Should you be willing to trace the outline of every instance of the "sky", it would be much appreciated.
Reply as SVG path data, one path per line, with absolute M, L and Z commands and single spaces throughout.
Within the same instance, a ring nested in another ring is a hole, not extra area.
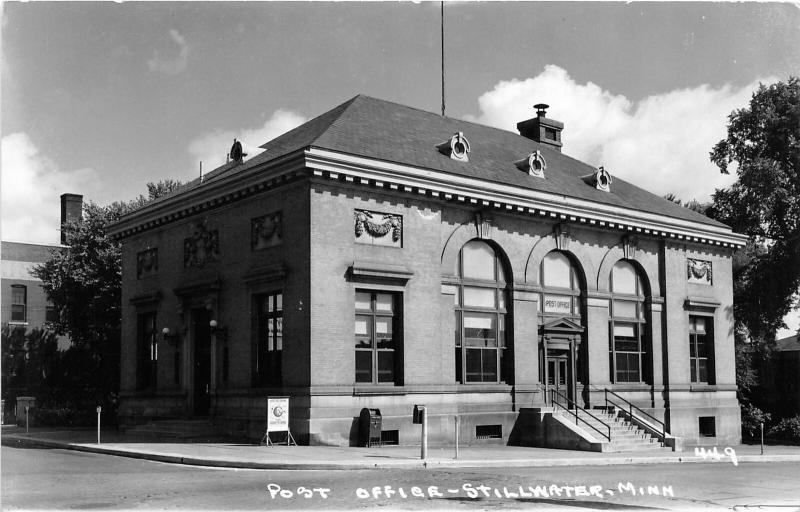
M 0 73 L 2 239 L 57 244 L 60 194 L 70 192 L 100 204 L 146 195 L 146 183 L 166 178 L 190 180 L 222 163 L 235 136 L 252 158 L 261 144 L 361 93 L 439 113 L 441 102 L 440 2 L 54 2 L 3 2 L 2 7 L 2 55 Z M 533 103 L 549 103 L 548 117 L 564 122 L 563 152 L 659 194 L 672 193 L 683 199 L 708 200 L 715 189 L 731 185 L 736 177 L 722 175 L 707 157 L 714 144 L 725 136 L 726 116 L 745 105 L 760 83 L 769 84 L 800 72 L 800 7 L 789 3 L 720 3 L 448 2 L 445 6 L 445 66 L 447 115 L 515 131 L 516 122 L 535 116 Z

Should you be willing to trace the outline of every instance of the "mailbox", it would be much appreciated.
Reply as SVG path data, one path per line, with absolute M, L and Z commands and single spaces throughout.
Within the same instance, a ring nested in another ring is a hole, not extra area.
M 363 408 L 360 413 L 359 422 L 359 446 L 371 447 L 374 444 L 381 445 L 382 417 L 379 409 Z
M 422 424 L 423 411 L 425 410 L 425 405 L 415 405 L 413 411 L 413 423 L 416 424 Z

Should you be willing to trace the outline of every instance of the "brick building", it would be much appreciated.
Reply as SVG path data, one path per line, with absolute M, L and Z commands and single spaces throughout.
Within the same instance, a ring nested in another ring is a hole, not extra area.
M 27 330 L 46 327 L 54 318 L 56 312 L 53 306 L 48 300 L 41 286 L 41 281 L 30 273 L 33 268 L 49 259 L 53 251 L 64 248 L 64 233 L 61 234 L 61 244 L 38 244 L 3 240 L 0 249 L 0 256 L 2 260 L 0 275 L 0 323 L 15 327 L 22 327 Z M 61 197 L 61 224 L 69 220 L 80 219 L 82 215 L 82 195 L 64 193 Z M 60 346 L 65 347 L 69 342 L 64 336 L 59 339 Z
M 763 406 L 764 410 L 771 412 L 775 419 L 782 418 L 789 418 L 800 414 L 800 342 L 797 335 L 793 335 L 776 340 L 771 357 L 767 362 L 763 362 L 759 369 L 761 380 L 761 389 L 764 402 Z
M 665 422 L 669 432 L 690 442 L 737 443 L 741 436 L 734 370 L 731 254 L 745 240 L 725 226 L 561 153 L 561 123 L 546 117 L 543 107 L 534 118 L 518 123 L 519 135 L 363 96 L 358 96 L 262 146 L 265 151 L 245 162 L 236 159 L 176 192 L 122 218 L 111 230 L 123 243 L 123 324 L 121 421 L 128 426 L 156 418 L 207 417 L 223 430 L 259 438 L 265 429 L 265 397 L 279 395 L 291 396 L 291 431 L 301 443 L 347 445 L 356 441 L 359 411 L 365 407 L 380 409 L 386 438 L 405 444 L 418 442 L 419 426 L 411 424 L 413 404 L 426 404 L 432 442 L 452 440 L 455 414 L 460 415 L 461 440 L 474 443 L 494 436 L 506 441 L 522 428 L 520 410 L 550 412 L 549 406 L 570 401 L 589 409 L 604 405 L 608 389 Z

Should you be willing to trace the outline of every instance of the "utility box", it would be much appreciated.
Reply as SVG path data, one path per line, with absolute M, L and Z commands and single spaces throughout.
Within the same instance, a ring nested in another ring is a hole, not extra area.
M 19 426 L 26 426 L 26 407 L 28 410 L 28 425 L 33 426 L 34 423 L 33 418 L 34 409 L 36 404 L 36 397 L 16 397 L 16 424 Z
M 423 412 L 425 409 L 425 405 L 414 405 L 413 414 L 412 420 L 414 424 L 422 424 Z
M 381 442 L 382 420 L 380 409 L 363 408 L 360 413 L 359 422 L 359 446 L 369 447 L 375 444 L 380 446 Z

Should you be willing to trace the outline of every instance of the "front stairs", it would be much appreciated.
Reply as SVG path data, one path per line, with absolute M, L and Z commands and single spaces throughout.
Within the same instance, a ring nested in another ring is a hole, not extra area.
M 554 413 L 582 431 L 596 442 L 603 444 L 601 451 L 608 452 L 672 451 L 670 447 L 665 447 L 656 435 L 628 421 L 616 408 L 611 407 L 607 409 L 601 408 L 591 410 L 591 415 L 582 409 L 577 409 L 576 413 L 579 419 L 576 426 L 574 415 L 559 408 Z M 608 433 L 610 427 L 611 442 L 604 435 Z M 590 427 L 594 426 L 597 430 Z
M 561 404 L 542 407 L 521 408 L 515 425 L 509 437 L 509 444 L 514 445 L 601 452 L 669 452 L 682 450 L 682 441 L 666 432 L 662 439 L 660 427 L 642 419 L 641 415 L 635 414 L 632 422 L 628 410 L 621 410 L 612 406 L 587 410 L 580 408 L 565 409 Z

